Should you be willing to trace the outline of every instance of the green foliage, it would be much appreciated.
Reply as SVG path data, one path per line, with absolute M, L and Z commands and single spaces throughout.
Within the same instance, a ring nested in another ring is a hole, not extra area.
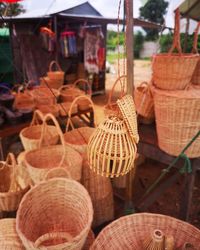
M 21 13 L 25 12 L 25 10 L 24 10 L 22 5 L 18 3 L 9 4 L 5 3 L 0 3 L 0 14 L 4 16 L 15 16 L 20 14 Z
M 142 49 L 144 41 L 144 37 L 141 31 L 139 31 L 135 34 L 134 35 L 134 56 L 135 58 L 139 58 L 140 52 L 141 48 Z
M 163 24 L 164 21 L 164 17 L 163 17 L 166 12 L 166 10 L 168 6 L 168 2 L 164 0 L 149 0 L 144 6 L 140 8 L 140 17 L 146 20 L 160 24 Z M 156 29 L 144 28 L 144 29 L 146 32 L 147 33 L 146 40 L 156 40 L 158 37 L 158 30 Z
M 115 50 L 117 48 L 118 44 L 119 43 L 119 45 L 123 45 L 124 44 L 125 34 L 122 32 L 119 33 L 119 37 L 118 38 L 118 33 L 114 31 L 108 31 L 107 36 L 107 48 L 110 50 Z M 118 39 L 119 41 L 118 43 Z
M 173 39 L 173 34 L 166 34 L 161 36 L 160 43 L 161 53 L 166 52 L 168 52 L 172 45 Z M 188 35 L 187 40 L 187 45 L 185 50 L 184 52 L 185 39 L 185 35 L 183 32 L 180 36 L 181 46 L 183 52 L 190 53 L 192 50 L 194 35 Z M 200 49 L 200 37 L 199 35 L 198 44 L 198 49 Z

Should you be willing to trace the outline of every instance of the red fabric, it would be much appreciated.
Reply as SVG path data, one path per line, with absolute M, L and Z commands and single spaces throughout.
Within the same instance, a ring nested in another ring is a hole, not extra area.
M 11 3 L 16 3 L 22 1 L 20 0 L 0 0 L 0 2 Z

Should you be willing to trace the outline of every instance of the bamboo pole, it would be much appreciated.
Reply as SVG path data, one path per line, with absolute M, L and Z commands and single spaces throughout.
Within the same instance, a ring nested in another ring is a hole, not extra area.
M 134 76 L 133 65 L 134 56 L 133 51 L 134 44 L 133 35 L 133 28 L 134 24 L 133 19 L 133 0 L 125 0 L 124 3 L 126 6 L 126 25 L 127 23 L 126 32 L 126 54 L 127 62 L 126 60 L 127 66 L 127 93 L 131 95 L 133 94 L 134 88 L 134 79 L 133 74 Z M 133 192 L 132 182 L 133 180 L 133 176 L 134 174 L 132 169 L 127 176 L 126 194 L 125 211 L 126 214 L 132 213 L 134 212 L 134 208 L 132 200 Z

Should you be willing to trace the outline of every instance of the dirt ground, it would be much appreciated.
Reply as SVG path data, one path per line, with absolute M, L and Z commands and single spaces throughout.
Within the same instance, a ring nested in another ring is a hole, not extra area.
M 138 166 L 134 179 L 133 190 L 133 203 L 137 202 L 137 201 L 144 193 L 146 188 L 153 183 L 156 178 L 161 174 L 161 170 L 168 166 L 149 159 L 145 159 L 145 161 L 142 165 Z M 183 189 L 183 185 L 184 177 L 180 177 L 176 184 L 170 188 L 152 205 L 148 208 L 147 212 L 159 213 L 172 216 L 178 218 L 179 209 L 180 203 L 180 199 Z M 93 100 L 95 104 L 96 121 L 97 125 L 103 119 L 104 115 L 104 105 L 106 105 L 108 100 L 108 95 L 117 77 L 118 73 L 117 66 L 117 61 L 113 66 L 112 71 L 115 71 L 115 73 L 108 73 L 106 76 L 106 94 L 104 95 L 95 96 Z M 200 228 L 200 172 L 197 172 L 194 188 L 192 205 L 190 219 L 190 223 Z M 151 77 L 151 62 L 144 60 L 135 60 L 134 67 L 134 83 L 135 87 L 144 81 L 150 81 Z M 117 199 L 116 200 L 116 216 L 121 215 L 124 211 L 124 203 Z M 113 100 L 119 95 L 120 91 L 120 84 L 118 84 L 114 92 Z M 122 188 L 119 192 L 120 192 L 124 195 Z M 122 67 L 119 69 L 123 72 Z

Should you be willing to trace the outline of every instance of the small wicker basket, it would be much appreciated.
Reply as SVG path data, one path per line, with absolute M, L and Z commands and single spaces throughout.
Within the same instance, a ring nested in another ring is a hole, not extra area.
M 192 77 L 199 58 L 198 54 L 183 54 L 180 44 L 180 14 L 177 8 L 175 18 L 175 31 L 173 44 L 169 52 L 165 54 L 158 54 L 153 57 L 152 67 L 153 71 L 153 84 L 158 88 L 166 90 L 182 90 L 186 88 L 191 82 Z M 171 54 L 176 47 L 178 51 L 178 53 Z
M 38 123 L 40 123 L 42 121 L 43 124 L 43 114 L 38 110 L 37 109 L 34 113 L 32 121 L 29 127 L 25 128 L 22 131 L 21 129 L 20 136 L 19 134 L 22 143 L 25 150 L 30 150 L 37 149 L 39 146 L 39 144 L 42 132 L 43 125 Z M 46 125 L 45 135 L 46 143 L 48 143 L 48 145 L 56 145 L 59 139 L 59 135 L 58 135 L 56 127 L 51 125 Z
M 24 197 L 19 207 L 16 219 L 16 226 L 17 232 L 25 247 L 30 250 L 45 249 L 63 250 L 72 249 L 80 250 L 83 246 L 90 230 L 93 216 L 93 212 L 91 200 L 88 193 L 82 185 L 75 181 L 67 178 L 54 178 L 47 181 L 42 182 L 31 189 Z
M 113 222 L 103 229 L 98 236 L 90 249 L 93 250 L 98 250 L 102 249 L 107 250 L 120 250 L 125 249 L 129 250 L 136 249 L 144 249 L 144 243 L 154 230 L 160 230 L 167 236 L 173 235 L 175 243 L 175 249 L 180 249 L 186 242 L 190 242 L 196 249 L 200 249 L 200 231 L 193 226 L 187 223 L 177 219 L 168 216 L 156 214 L 144 213 L 141 213 L 122 217 Z
M 81 177 L 82 167 L 82 158 L 80 154 L 72 148 L 70 146 L 66 145 L 63 136 L 62 132 L 59 125 L 57 121 L 51 114 L 47 114 L 44 118 L 44 123 L 39 145 L 40 148 L 26 152 L 24 160 L 24 163 L 28 170 L 31 177 L 35 184 L 36 184 L 43 180 L 48 171 L 53 168 L 60 167 L 66 168 L 70 173 L 71 177 L 75 180 L 80 181 Z M 53 145 L 42 147 L 45 133 L 44 134 L 45 128 L 45 124 L 49 117 L 53 121 L 55 125 L 57 130 L 57 134 L 59 134 L 60 140 L 62 145 Z
M 58 86 L 55 87 L 58 88 L 63 84 L 64 80 L 64 76 L 65 72 L 63 71 L 62 70 L 60 66 L 56 61 L 52 61 L 49 66 L 49 71 L 47 73 L 47 77 L 48 75 L 49 79 L 57 81 L 58 85 Z M 58 70 L 57 71 L 53 71 L 53 69 L 52 69 L 54 65 L 56 66 Z
M 26 169 L 22 169 L 21 167 L 17 165 L 14 155 L 10 152 L 7 157 L 6 162 L 0 162 L 1 169 L 0 170 L 1 183 L 0 188 L 0 211 L 16 211 L 18 208 L 20 202 L 25 193 L 29 190 L 30 186 L 28 181 Z
M 150 86 L 151 85 L 146 82 L 142 82 L 139 86 L 135 88 L 134 94 L 134 98 L 136 109 L 138 114 L 147 119 L 152 121 L 153 120 L 155 116 L 154 112 L 154 108 L 153 97 L 151 91 Z

